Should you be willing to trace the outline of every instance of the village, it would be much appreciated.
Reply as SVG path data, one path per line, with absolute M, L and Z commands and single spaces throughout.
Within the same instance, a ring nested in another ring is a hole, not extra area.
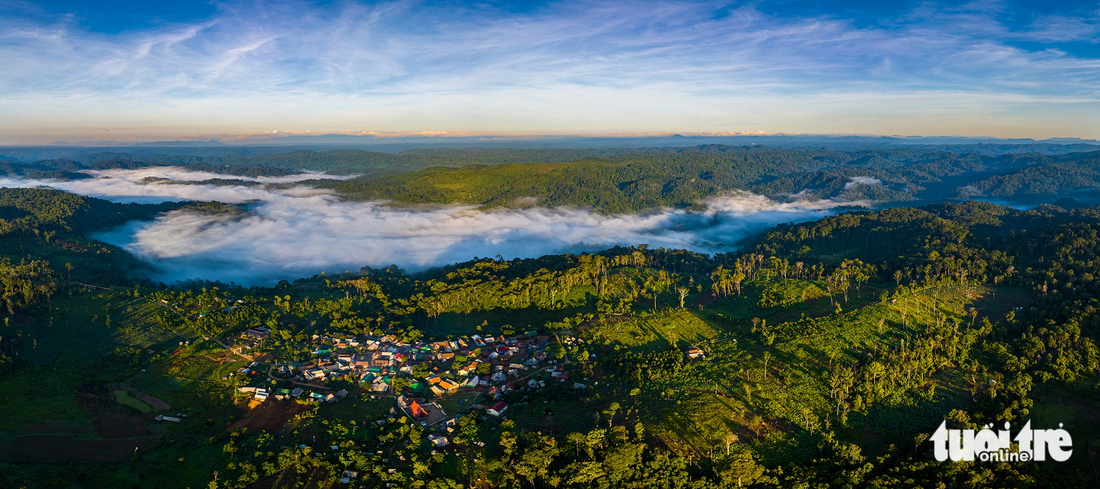
M 309 362 L 284 361 L 268 353 L 259 355 L 249 364 L 230 375 L 239 379 L 237 390 L 254 408 L 266 402 L 299 402 L 336 403 L 358 394 L 374 400 L 393 400 L 396 404 L 390 411 L 389 417 L 402 414 L 422 427 L 448 433 L 464 413 L 479 412 L 486 416 L 506 417 L 510 405 L 502 399 L 508 392 L 540 390 L 555 382 L 577 390 L 587 389 L 590 385 L 570 379 L 566 349 L 584 344 L 584 340 L 565 334 L 550 336 L 532 332 L 512 335 L 472 335 L 444 341 L 407 343 L 392 335 L 341 337 L 315 335 L 301 347 L 309 350 L 313 359 Z M 261 327 L 243 331 L 229 348 L 235 353 L 258 352 L 270 331 Z M 460 392 L 473 395 L 478 401 L 449 412 L 438 402 Z M 430 441 L 438 448 L 450 443 L 444 434 L 431 436 Z

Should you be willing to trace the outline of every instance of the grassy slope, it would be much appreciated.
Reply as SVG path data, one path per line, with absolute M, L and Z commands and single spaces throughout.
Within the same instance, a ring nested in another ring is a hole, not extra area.
M 671 381 L 650 382 L 642 388 L 658 399 L 644 410 L 654 426 L 649 429 L 679 451 L 708 457 L 713 447 L 723 448 L 722 439 L 731 431 L 743 440 L 752 440 L 760 454 L 773 460 L 792 455 L 798 448 L 799 426 L 805 423 L 801 408 L 806 407 L 823 419 L 832 407 L 825 375 L 832 362 L 858 355 L 857 350 L 891 347 L 899 338 L 919 330 L 940 314 L 968 321 L 966 307 L 998 313 L 1020 297 L 1009 290 L 996 299 L 994 289 L 985 289 L 972 301 L 958 288 L 940 287 L 900 302 L 883 304 L 864 296 L 850 298 L 847 311 L 832 313 L 825 298 L 810 306 L 762 309 L 746 297 L 729 297 L 702 309 L 674 311 L 664 315 L 601 326 L 589 332 L 635 351 L 653 351 L 699 343 L 708 353 L 708 359 L 691 364 L 686 373 Z M 880 438 L 932 428 L 949 409 L 967 405 L 966 380 L 950 369 L 935 378 L 937 388 L 930 398 L 921 389 L 889 398 L 864 414 L 851 415 L 849 429 L 840 431 L 840 436 L 859 440 L 873 450 Z M 766 345 L 759 334 L 752 334 L 750 317 L 763 317 L 780 334 L 774 344 Z M 764 379 L 763 352 L 769 352 L 768 377 Z M 705 340 L 735 336 L 738 342 Z M 746 393 L 744 385 L 752 387 L 752 393 Z M 792 309 L 800 315 L 791 320 Z
M 74 288 L 72 296 L 61 294 L 53 300 L 52 325 L 49 310 L 33 310 L 17 318 L 20 328 L 32 333 L 19 350 L 21 359 L 28 361 L 23 367 L 0 378 L 0 443 L 19 443 L 19 436 L 25 436 L 27 426 L 41 424 L 66 426 L 75 423 L 91 426 L 96 415 L 80 407 L 76 401 L 77 394 L 100 382 L 125 379 L 142 391 L 160 398 L 174 406 L 168 414 L 189 413 L 194 422 L 170 426 L 147 420 L 143 422 L 159 443 L 173 446 L 176 440 L 194 440 L 220 433 L 238 412 L 227 403 L 225 385 L 215 389 L 211 384 L 242 363 L 220 363 L 209 359 L 210 350 L 201 345 L 173 353 L 179 342 L 197 339 L 188 330 L 170 331 L 153 319 L 161 308 L 147 299 L 124 293 Z M 186 443 L 169 449 L 140 452 L 135 471 L 120 471 L 87 467 L 84 472 L 105 484 L 158 483 L 162 486 L 175 486 L 185 481 L 195 486 L 200 485 L 225 462 L 216 452 L 203 444 Z M 164 359 L 147 367 L 148 373 L 139 372 L 149 360 L 133 362 L 130 354 L 118 353 L 125 348 L 135 348 L 147 360 L 146 348 L 170 353 Z M 102 440 L 94 432 L 80 437 L 89 440 Z M 20 466 L 20 471 L 36 470 L 34 465 Z M 135 474 L 146 474 L 147 480 L 132 479 Z

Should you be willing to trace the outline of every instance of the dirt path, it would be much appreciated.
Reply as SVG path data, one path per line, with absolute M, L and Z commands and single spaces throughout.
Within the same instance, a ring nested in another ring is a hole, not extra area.
M 227 428 L 227 432 L 243 426 L 251 431 L 260 430 L 272 433 L 281 428 L 285 423 L 296 415 L 310 410 L 313 406 L 295 403 L 286 403 L 269 400 L 249 410 L 244 417 Z

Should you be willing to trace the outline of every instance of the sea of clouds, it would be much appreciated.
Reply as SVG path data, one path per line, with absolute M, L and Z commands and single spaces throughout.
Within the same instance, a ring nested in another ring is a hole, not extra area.
M 532 257 L 565 252 L 592 251 L 618 245 L 648 244 L 654 247 L 677 248 L 710 253 L 736 250 L 741 239 L 779 223 L 813 220 L 838 212 L 841 207 L 868 206 L 867 202 L 844 202 L 829 200 L 802 200 L 780 202 L 747 192 L 734 192 L 706 200 L 706 212 L 667 210 L 637 214 L 605 215 L 585 210 L 562 208 L 505 209 L 484 211 L 461 205 L 412 208 L 390 207 L 381 202 L 348 202 L 326 191 L 301 186 L 285 189 L 258 187 L 141 183 L 148 176 L 193 181 L 230 177 L 172 168 L 147 168 L 136 170 L 113 170 L 90 172 L 97 178 L 71 181 L 40 181 L 0 178 L 0 187 L 46 186 L 118 202 L 213 201 L 241 204 L 250 213 L 236 216 L 203 214 L 185 210 L 168 212 L 149 222 L 132 222 L 94 237 L 119 246 L 148 261 L 158 271 L 150 278 L 168 283 L 196 278 L 249 285 L 267 285 L 323 272 L 336 273 L 395 264 L 411 272 L 481 257 Z M 328 175 L 311 174 L 291 177 L 240 179 L 260 182 L 283 183 Z

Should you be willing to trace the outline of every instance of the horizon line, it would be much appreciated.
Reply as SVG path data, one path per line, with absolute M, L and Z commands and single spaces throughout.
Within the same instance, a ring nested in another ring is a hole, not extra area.
M 257 133 L 182 135 L 174 139 L 154 138 L 128 138 L 120 140 L 90 139 L 76 142 L 58 141 L 47 143 L 0 143 L 0 147 L 122 147 L 129 146 L 186 145 L 198 147 L 204 144 L 234 146 L 260 145 L 296 138 L 295 144 L 312 144 L 300 140 L 305 139 L 332 137 L 361 138 L 365 142 L 391 143 L 419 139 L 451 140 L 457 142 L 464 140 L 494 142 L 551 140 L 640 139 L 681 138 L 705 139 L 712 138 L 819 138 L 828 139 L 853 138 L 906 140 L 953 139 L 983 141 L 1018 141 L 1067 143 L 1071 142 L 1100 144 L 1100 140 L 1073 136 L 1040 138 L 1028 137 L 973 136 L 944 134 L 931 135 L 915 134 L 833 133 L 814 133 L 747 131 L 624 132 L 608 133 L 492 132 L 467 131 L 303 131 L 270 131 Z M 340 142 L 318 142 L 313 144 L 347 144 Z

